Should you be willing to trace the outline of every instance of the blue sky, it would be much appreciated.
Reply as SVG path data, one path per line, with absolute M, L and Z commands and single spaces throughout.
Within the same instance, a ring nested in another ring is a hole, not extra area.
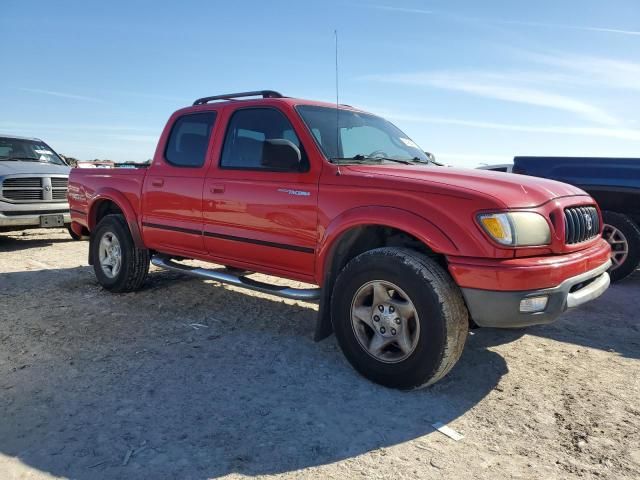
M 507 162 L 515 155 L 640 156 L 640 5 L 637 0 L 495 1 L 456 0 L 348 1 L 197 1 L 165 2 L 111 0 L 107 2 L 2 0 L 0 20 L 0 52 L 3 64 L 0 79 L 0 132 L 41 137 L 61 153 L 82 159 L 105 158 L 140 161 L 152 157 L 156 140 L 169 114 L 200 96 L 265 88 L 280 90 L 284 95 L 334 101 L 334 28 L 339 31 L 340 101 L 387 116 L 421 146 L 446 163 L 465 166 Z

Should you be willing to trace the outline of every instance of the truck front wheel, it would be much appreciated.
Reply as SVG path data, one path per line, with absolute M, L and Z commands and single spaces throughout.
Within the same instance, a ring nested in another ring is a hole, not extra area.
M 351 260 L 337 278 L 332 297 L 332 319 L 337 339 L 346 357 L 356 370 L 370 380 L 389 387 L 407 389 L 427 386 L 444 377 L 455 364 L 461 355 L 468 332 L 468 314 L 461 292 L 446 271 L 432 259 L 412 250 L 400 248 L 380 248 L 363 253 Z
M 92 233 L 90 243 L 90 255 L 96 276 L 100 284 L 106 289 L 113 292 L 131 292 L 141 288 L 147 276 L 150 264 L 150 255 L 148 250 L 136 247 L 124 217 L 118 214 L 106 215 L 99 223 L 97 227 Z
M 612 250 L 611 254 L 612 266 L 609 272 L 612 282 L 615 282 L 623 279 L 635 271 L 640 262 L 640 230 L 636 224 L 627 216 L 620 213 L 609 211 L 603 211 L 603 238 L 609 242 Z

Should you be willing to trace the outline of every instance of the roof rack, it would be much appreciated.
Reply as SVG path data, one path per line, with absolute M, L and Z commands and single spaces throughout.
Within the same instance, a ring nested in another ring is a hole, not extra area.
M 202 105 L 207 103 L 211 101 L 220 100 L 232 100 L 237 98 L 257 96 L 261 96 L 264 98 L 283 98 L 282 94 L 276 91 L 270 90 L 261 90 L 257 91 L 252 91 L 235 93 L 212 96 L 200 98 L 195 101 L 192 105 Z

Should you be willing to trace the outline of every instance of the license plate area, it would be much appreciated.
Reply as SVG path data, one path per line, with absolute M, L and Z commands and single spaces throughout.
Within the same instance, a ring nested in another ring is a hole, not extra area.
M 40 215 L 40 228 L 49 228 L 64 227 L 64 215 L 60 214 L 53 214 L 49 215 Z

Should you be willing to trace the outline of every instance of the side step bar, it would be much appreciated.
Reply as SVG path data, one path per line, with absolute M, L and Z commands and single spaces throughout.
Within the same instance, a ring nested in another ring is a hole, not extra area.
M 188 266 L 172 261 L 170 258 L 158 255 L 153 255 L 151 262 L 154 265 L 172 271 L 180 272 L 189 275 L 205 279 L 213 280 L 231 285 L 295 300 L 310 301 L 318 300 L 321 295 L 321 288 L 305 289 L 299 289 L 282 286 L 273 285 L 261 282 L 242 276 L 232 275 L 229 271 L 209 269 Z

